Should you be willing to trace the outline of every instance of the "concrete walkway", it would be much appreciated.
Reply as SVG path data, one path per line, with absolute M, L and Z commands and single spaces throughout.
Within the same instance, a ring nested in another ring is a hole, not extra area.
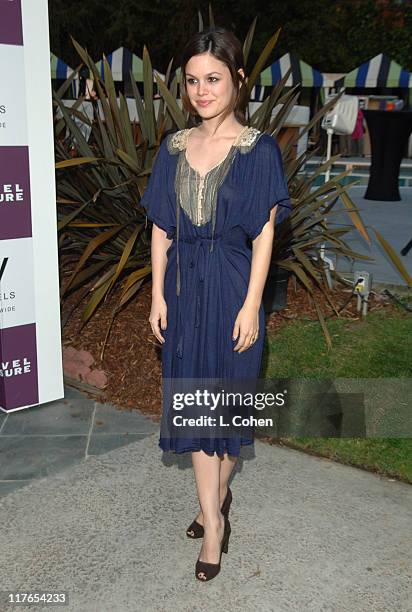
M 2 480 L 0 551 L 1 590 L 27 590 L 67 591 L 70 603 L 64 609 L 77 612 L 170 611 L 189 612 L 216 609 L 232 612 L 267 611 L 410 612 L 412 595 L 411 558 L 412 490 L 411 486 L 297 451 L 256 442 L 255 449 L 244 448 L 232 481 L 231 537 L 228 555 L 223 555 L 221 574 L 210 583 L 200 583 L 194 577 L 194 566 L 201 543 L 185 537 L 185 529 L 198 511 L 190 455 L 163 454 L 158 447 L 158 427 L 138 412 L 124 413 L 99 405 L 69 390 L 70 403 L 54 402 L 3 418 L 0 439 Z M 6 475 L 31 481 L 14 490 Z M 24 609 L 0 604 L 0 611 Z
M 110 403 L 103 404 L 93 401 L 76 389 L 65 386 L 65 398 L 38 406 L 7 414 L 0 412 L 0 497 L 28 484 L 34 479 L 47 476 L 83 461 L 88 458 L 137 441 L 158 430 L 158 425 L 138 410 L 128 411 L 119 410 Z

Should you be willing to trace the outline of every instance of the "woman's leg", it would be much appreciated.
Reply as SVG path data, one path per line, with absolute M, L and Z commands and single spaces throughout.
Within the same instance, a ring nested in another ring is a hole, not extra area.
M 215 454 L 211 456 L 201 450 L 192 452 L 192 461 L 194 469 L 198 495 L 203 515 L 204 535 L 201 550 L 198 558 L 202 561 L 212 563 L 218 563 L 220 551 L 220 542 L 223 536 L 224 524 L 224 519 L 220 509 L 219 500 L 220 478 L 220 458 Z
M 235 456 L 231 456 L 226 453 L 221 460 L 220 467 L 220 491 L 221 505 L 222 505 L 227 493 L 227 489 L 230 476 L 236 463 L 237 457 Z
M 222 460 L 219 457 L 220 465 L 219 490 L 219 502 L 220 504 L 219 509 L 222 505 L 227 493 L 227 489 L 230 476 L 236 463 L 237 457 L 235 456 L 231 456 L 225 453 Z M 203 514 L 201 510 L 196 518 L 196 520 L 199 524 L 203 525 Z

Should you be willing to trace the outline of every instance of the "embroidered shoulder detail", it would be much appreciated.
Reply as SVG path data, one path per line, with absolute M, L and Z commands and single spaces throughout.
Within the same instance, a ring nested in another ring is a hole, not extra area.
M 188 129 L 183 129 L 171 134 L 167 138 L 167 146 L 169 153 L 174 154 L 178 153 L 186 148 L 188 136 L 191 129 L 187 128 Z
M 255 145 L 258 140 L 263 133 L 256 128 L 252 127 L 248 127 L 239 135 L 239 139 L 235 145 L 239 147 L 241 153 L 245 153 L 250 151 Z

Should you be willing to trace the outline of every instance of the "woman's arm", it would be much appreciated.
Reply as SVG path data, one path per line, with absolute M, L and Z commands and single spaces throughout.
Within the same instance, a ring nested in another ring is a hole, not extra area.
M 173 239 L 168 239 L 165 231 L 153 223 L 151 242 L 152 287 L 152 297 L 151 310 L 149 320 L 155 337 L 163 344 L 165 340 L 160 331 L 159 320 L 160 320 L 161 329 L 166 329 L 167 325 L 167 306 L 164 297 L 164 280 L 167 262 L 167 257 L 166 252 Z
M 252 242 L 253 248 L 251 270 L 247 294 L 243 305 L 239 312 L 234 325 L 233 336 L 233 340 L 236 340 L 240 331 L 238 342 L 233 349 L 240 353 L 245 351 L 253 344 L 253 340 L 258 337 L 259 329 L 259 310 L 269 269 L 273 246 L 275 218 L 277 205 L 271 209 L 269 221 L 264 226 L 261 232 Z

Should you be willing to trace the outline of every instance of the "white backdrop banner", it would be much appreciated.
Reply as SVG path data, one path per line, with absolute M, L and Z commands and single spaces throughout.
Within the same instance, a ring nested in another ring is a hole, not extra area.
M 54 156 L 48 17 L 48 0 L 0 0 L 0 409 L 7 413 L 64 397 L 61 342 Z

